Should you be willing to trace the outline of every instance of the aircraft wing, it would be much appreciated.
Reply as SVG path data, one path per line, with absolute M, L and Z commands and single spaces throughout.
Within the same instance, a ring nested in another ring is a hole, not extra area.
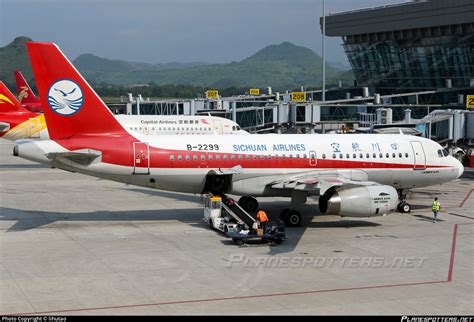
M 10 128 L 10 124 L 8 123 L 0 122 L 0 132 L 4 132 L 9 130 Z
M 45 156 L 50 160 L 59 162 L 68 163 L 72 162 L 78 164 L 85 166 L 90 165 L 93 161 L 102 156 L 102 152 L 90 149 L 82 149 L 74 151 L 67 152 L 49 153 Z
M 368 181 L 365 173 L 360 170 L 338 171 L 320 171 L 311 171 L 295 175 L 284 176 L 266 185 L 274 189 L 285 189 L 309 192 L 322 195 L 329 189 L 332 187 L 339 186 L 352 187 L 359 186 L 376 185 L 379 183 Z

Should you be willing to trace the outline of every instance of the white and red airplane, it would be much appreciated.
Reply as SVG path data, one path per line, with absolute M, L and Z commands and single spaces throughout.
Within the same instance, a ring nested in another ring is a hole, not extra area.
M 410 205 L 403 201 L 401 190 L 439 184 L 456 179 L 463 173 L 463 167 L 459 161 L 448 155 L 438 143 L 424 138 L 405 135 L 352 134 L 304 135 L 236 135 L 196 136 L 185 135 L 173 136 L 150 136 L 134 133 L 123 127 L 54 43 L 26 43 L 48 125 L 51 140 L 18 142 L 14 149 L 14 155 L 62 169 L 120 182 L 163 190 L 191 193 L 228 193 L 242 196 L 238 203 L 250 211 L 259 207 L 255 197 L 276 196 L 292 197 L 292 206 L 306 201 L 307 196 L 319 195 L 319 207 L 323 213 L 331 213 L 343 216 L 366 217 L 388 214 L 398 206 L 401 211 L 410 211 Z M 292 226 L 302 223 L 299 211 L 286 209 L 282 213 L 282 219 Z

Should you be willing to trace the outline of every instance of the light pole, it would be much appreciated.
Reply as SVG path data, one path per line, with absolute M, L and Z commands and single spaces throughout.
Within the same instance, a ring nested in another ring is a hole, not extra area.
M 325 74 L 326 70 L 325 65 L 325 0 L 322 0 L 322 100 L 324 103 L 325 99 Z

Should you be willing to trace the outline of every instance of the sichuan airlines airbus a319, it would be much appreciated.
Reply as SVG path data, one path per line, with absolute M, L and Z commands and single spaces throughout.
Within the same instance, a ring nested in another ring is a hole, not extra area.
M 14 149 L 14 155 L 62 169 L 120 182 L 158 189 L 200 194 L 210 192 L 215 194 L 228 193 L 242 196 L 238 203 L 251 211 L 259 207 L 255 197 L 276 196 L 291 197 L 292 205 L 305 202 L 309 195 L 320 195 L 319 206 L 323 213 L 331 213 L 343 216 L 366 217 L 388 214 L 398 206 L 401 211 L 409 211 L 411 206 L 403 201 L 401 190 L 444 183 L 459 177 L 464 168 L 455 158 L 448 156 L 439 144 L 427 139 L 404 135 L 351 135 L 347 134 L 313 135 L 291 135 L 189 136 L 148 136 L 131 132 L 120 125 L 101 100 L 54 43 L 28 43 L 27 45 L 50 133 L 50 141 L 18 142 Z M 282 211 L 282 218 L 290 225 L 301 224 L 301 214 L 293 209 Z

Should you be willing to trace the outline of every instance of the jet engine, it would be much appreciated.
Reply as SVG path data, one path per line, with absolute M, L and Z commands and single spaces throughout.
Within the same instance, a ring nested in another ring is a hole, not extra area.
M 399 201 L 398 195 L 396 189 L 390 186 L 384 185 L 375 185 L 371 186 L 363 186 L 344 189 L 339 189 L 333 188 L 327 191 L 324 195 L 320 196 L 319 203 L 319 207 L 322 213 L 334 214 L 346 217 L 365 217 L 380 216 L 388 214 L 395 210 Z

